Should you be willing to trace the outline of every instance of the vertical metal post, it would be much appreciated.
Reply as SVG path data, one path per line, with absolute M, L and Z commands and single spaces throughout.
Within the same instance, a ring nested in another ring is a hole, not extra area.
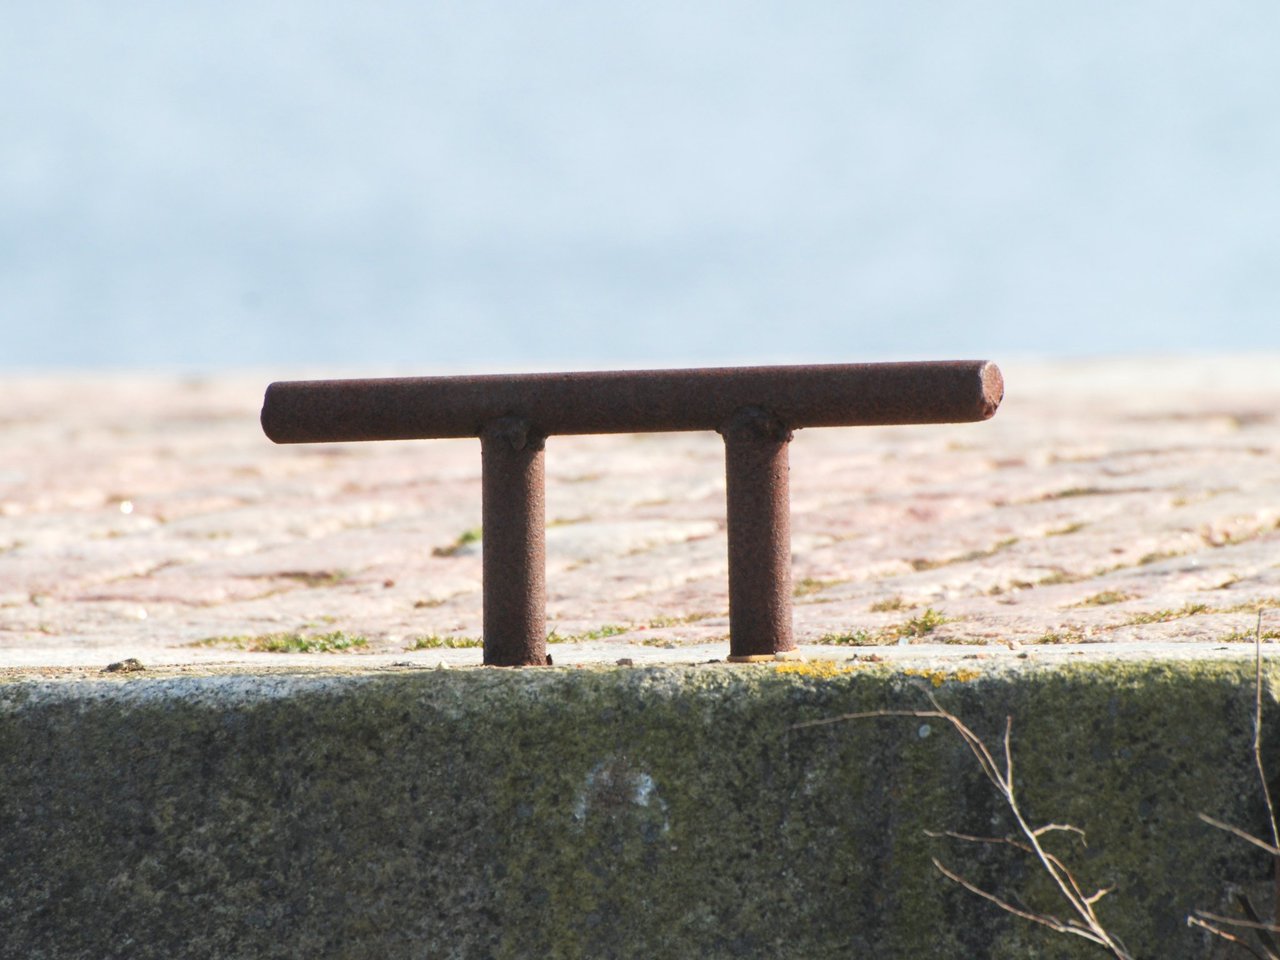
M 545 543 L 544 438 L 531 432 L 531 424 L 513 416 L 487 422 L 481 434 L 482 464 L 483 660 L 485 665 L 528 666 L 547 664 L 545 621 Z
M 725 441 L 726 459 L 730 627 L 730 663 L 772 659 L 795 650 L 791 613 L 792 591 L 790 538 L 788 445 L 792 436 L 791 429 L 766 410 L 745 406 L 718 429 Z

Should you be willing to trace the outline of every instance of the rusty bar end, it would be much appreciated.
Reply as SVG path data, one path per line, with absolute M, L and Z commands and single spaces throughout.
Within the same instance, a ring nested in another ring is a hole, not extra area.
M 996 363 L 988 361 L 983 363 L 980 372 L 982 387 L 982 420 L 990 419 L 994 416 L 1004 398 L 1004 380 L 1002 372 Z

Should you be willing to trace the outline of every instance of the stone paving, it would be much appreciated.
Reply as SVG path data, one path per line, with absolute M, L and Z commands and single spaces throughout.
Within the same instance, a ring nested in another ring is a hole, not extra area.
M 995 357 L 1006 377 L 1006 402 L 992 421 L 978 424 L 799 431 L 791 449 L 796 633 L 807 654 L 829 657 L 1130 655 L 1159 648 L 1199 656 L 1250 654 L 1258 609 L 1270 640 L 1280 631 L 1280 356 L 1194 360 L 1141 359 L 1020 364 Z M 150 376 L 16 377 L 4 382 L 0 418 L 0 667 L 87 667 L 135 657 L 149 666 L 168 664 L 474 664 L 480 662 L 480 456 L 478 440 L 274 447 L 256 422 L 263 389 L 271 376 L 180 379 Z M 727 654 L 723 446 L 714 433 L 551 438 L 547 454 L 548 619 L 555 661 L 695 662 Z

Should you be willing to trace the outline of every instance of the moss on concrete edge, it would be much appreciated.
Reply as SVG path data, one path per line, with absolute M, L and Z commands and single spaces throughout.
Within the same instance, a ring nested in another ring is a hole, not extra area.
M 1203 957 L 1205 943 L 1183 922 L 1190 909 L 1220 907 L 1229 887 L 1266 881 L 1266 858 L 1198 820 L 1199 811 L 1261 832 L 1262 806 L 1250 755 L 1253 685 L 1251 664 L 1179 661 L 1006 670 L 797 669 L 783 666 L 403 671 L 338 676 L 314 673 L 9 682 L 0 688 L 0 813 L 6 850 L 0 860 L 0 939 L 16 957 L 743 957 L 1085 957 L 1089 949 L 1004 915 L 939 876 L 929 862 L 935 855 L 976 881 L 1060 913 L 1042 877 L 1014 855 L 928 838 L 926 829 L 999 835 L 1011 829 L 996 798 L 959 739 L 937 722 L 879 718 L 797 729 L 796 724 L 853 712 L 922 706 L 926 688 L 994 745 L 1012 715 L 1019 790 L 1033 820 L 1075 823 L 1088 831 L 1088 847 L 1062 837 L 1058 848 L 1088 887 L 1116 886 L 1099 912 L 1139 956 Z M 1275 755 L 1272 685 L 1265 720 L 1269 757 Z

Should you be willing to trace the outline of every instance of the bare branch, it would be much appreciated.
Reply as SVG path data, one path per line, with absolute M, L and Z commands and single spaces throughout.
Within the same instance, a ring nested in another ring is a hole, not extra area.
M 1127 951 L 1102 925 L 1093 910 L 1093 900 L 1084 895 L 1074 877 L 1061 861 L 1042 847 L 1036 830 L 1029 825 L 1019 807 L 1012 779 L 1011 717 L 1007 718 L 1004 740 L 1006 774 L 1002 775 L 984 742 L 956 716 L 943 708 L 930 693 L 930 699 L 937 712 L 959 732 L 991 781 L 1001 792 L 1008 808 L 1035 856 L 1058 888 L 1061 895 L 1083 923 L 1059 921 L 1037 915 L 1039 923 L 1083 936 L 1107 948 L 1120 960 L 1131 960 Z M 1028 911 L 1016 911 L 1020 917 Z M 961 884 L 972 890 L 973 885 Z M 994 898 L 983 891 L 989 900 Z
M 1009 846 L 1021 852 L 1035 856 L 1036 849 L 1012 836 L 1000 837 L 984 837 L 965 834 L 953 831 L 933 831 L 925 829 L 923 834 L 934 839 L 953 839 L 970 843 L 995 846 Z M 1045 854 L 1055 866 L 1069 876 L 1070 874 L 1064 863 L 1055 855 L 1045 851 Z M 1081 900 L 1085 899 L 1081 893 Z
M 1280 931 L 1276 930 L 1258 930 L 1256 934 L 1268 956 L 1280 960 L 1280 948 L 1270 933 Z M 1240 892 L 1236 898 L 1238 903 L 1250 921 L 1257 923 L 1263 923 L 1247 894 Z
M 1275 810 L 1262 757 L 1261 742 L 1263 696 L 1262 651 L 1261 644 L 1262 608 L 1258 612 L 1255 636 L 1255 706 L 1253 752 L 1268 816 L 1268 825 L 1271 831 L 1273 848 L 1280 848 L 1280 829 L 1277 825 Z
M 1001 793 L 1030 849 L 1057 886 L 1060 893 L 1083 923 L 1061 921 L 1036 914 L 1038 923 L 1082 936 L 1108 948 L 1119 960 L 1129 960 L 1129 955 L 1120 943 L 1105 930 L 1093 910 L 1094 899 L 1086 897 L 1072 874 L 1059 859 L 1041 846 L 1037 830 L 1031 827 L 1022 814 L 1017 799 L 1012 778 L 1012 717 L 1007 717 L 1004 737 L 1005 773 L 1001 774 L 998 766 L 983 741 L 955 715 L 944 709 L 930 692 L 929 698 L 937 713 L 957 730 L 979 762 L 988 778 Z M 943 871 L 967 889 L 977 892 L 973 886 Z M 999 903 L 1005 902 L 982 890 L 985 897 Z M 1013 907 L 1010 911 L 1024 917 L 1029 913 Z
M 1012 722 L 1012 715 L 1006 715 L 1006 724 L 1003 741 L 1005 760 L 1005 782 L 1009 791 L 1012 792 L 1013 788 L 1013 762 L 1011 746 Z
M 1199 813 L 1198 818 L 1210 825 L 1227 832 L 1275 856 L 1280 856 L 1280 849 L 1253 835 L 1242 829 L 1218 820 L 1203 813 Z
M 1022 852 L 1034 854 L 1033 849 L 1013 836 L 997 837 L 984 837 L 966 834 L 953 831 L 939 831 L 923 830 L 925 835 L 934 839 L 948 838 L 976 844 L 999 845 L 1010 846 Z
M 1024 910 L 977 886 L 949 869 L 937 859 L 933 858 L 934 867 L 946 877 L 972 893 L 995 904 L 1008 913 L 1050 928 L 1060 933 L 1070 933 L 1084 938 L 1101 945 L 1108 945 L 1101 939 L 1091 930 L 1073 921 L 1062 921 L 1057 918 Z
M 854 720 L 881 718 L 907 718 L 911 717 L 924 718 L 947 719 L 944 712 L 940 710 L 876 710 L 838 715 L 834 717 L 808 721 L 793 724 L 790 729 L 797 729 L 829 725 Z
M 1276 872 L 1273 907 L 1276 919 L 1280 921 L 1280 828 L 1277 824 L 1275 809 L 1262 756 L 1263 675 L 1261 638 L 1262 608 L 1258 610 L 1255 634 L 1255 680 L 1252 754 L 1261 786 L 1272 840 L 1271 844 L 1248 832 L 1202 813 L 1198 814 L 1201 820 L 1271 854 Z M 1200 927 L 1219 937 L 1242 947 L 1261 960 L 1280 960 L 1280 948 L 1272 934 L 1280 932 L 1280 926 L 1262 921 L 1249 898 L 1242 894 L 1236 898 L 1248 919 L 1231 918 L 1199 910 L 1187 919 L 1189 925 Z M 1261 944 L 1263 953 L 1259 953 L 1248 941 L 1221 928 L 1219 924 L 1253 931 Z
M 1268 956 L 1258 952 L 1249 942 L 1235 935 L 1221 929 L 1197 917 L 1187 916 L 1187 926 L 1199 927 L 1206 930 L 1212 934 L 1242 947 L 1259 960 L 1278 960 L 1274 955 Z
M 1263 699 L 1262 649 L 1261 642 L 1263 612 L 1261 606 L 1258 611 L 1255 635 L 1255 705 L 1253 751 L 1255 764 L 1259 777 L 1268 817 L 1268 826 L 1271 832 L 1273 848 L 1280 848 L 1280 829 L 1277 825 L 1276 813 L 1261 752 L 1261 742 Z M 1273 892 L 1273 909 L 1275 917 L 1280 921 L 1280 856 L 1272 862 L 1275 875 L 1275 884 Z
M 1074 833 L 1079 836 L 1082 846 L 1087 847 L 1086 835 L 1084 830 L 1073 825 L 1067 824 L 1048 824 L 1035 829 L 1034 833 L 1038 837 L 1047 833 L 1057 831 Z
M 1123 944 L 1103 927 L 1093 910 L 1093 905 L 1110 890 L 1103 889 L 1088 897 L 1083 893 L 1073 875 L 1060 859 L 1042 847 L 1040 837 L 1047 832 L 1064 831 L 1079 833 L 1083 842 L 1084 831 L 1069 825 L 1053 824 L 1034 829 L 1022 814 L 1013 783 L 1012 717 L 1007 715 L 1003 741 L 1004 762 L 1003 771 L 984 741 L 956 715 L 943 707 L 930 690 L 924 690 L 933 710 L 881 710 L 852 713 L 794 725 L 792 729 L 825 725 L 852 720 L 889 717 L 935 719 L 949 723 L 972 753 L 983 773 L 1001 795 L 1025 842 L 1009 838 L 999 839 L 947 833 L 941 835 L 976 843 L 1008 844 L 1035 857 L 1056 885 L 1060 894 L 1079 919 L 1066 921 L 1018 907 L 980 888 L 951 871 L 934 858 L 934 865 L 944 876 L 973 893 L 996 904 L 1009 913 L 1061 932 L 1076 935 L 1107 948 L 1117 960 L 1133 960 Z
M 1206 920 L 1247 929 L 1271 932 L 1280 932 L 1280 927 L 1275 925 L 1255 920 L 1228 917 L 1197 909 L 1195 916 Z
M 995 846 L 1009 846 L 1025 854 L 1036 855 L 1036 849 L 1012 836 L 998 837 L 985 837 L 966 834 L 954 831 L 933 831 L 925 829 L 922 833 L 933 839 L 952 839 L 975 844 Z M 1063 863 L 1057 856 L 1046 851 L 1045 854 L 1060 870 L 1069 875 L 1069 871 Z M 1081 893 L 1082 900 L 1086 900 Z
M 984 774 L 1003 794 L 1007 794 L 1007 786 L 994 759 L 983 740 L 956 715 L 942 706 L 932 692 L 926 689 L 925 694 L 939 718 L 947 721 L 960 736 L 977 760 Z

